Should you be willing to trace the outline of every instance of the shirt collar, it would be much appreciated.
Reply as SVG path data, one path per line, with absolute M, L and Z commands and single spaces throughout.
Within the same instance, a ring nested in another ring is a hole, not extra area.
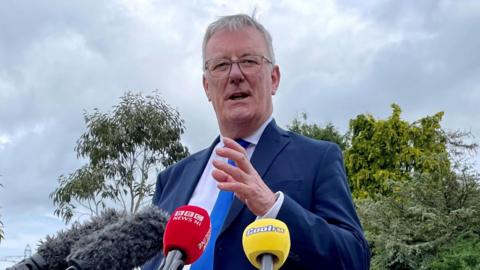
M 249 136 L 241 139 L 243 139 L 246 141 L 247 141 L 253 145 L 257 145 L 266 127 L 272 120 L 273 119 L 271 115 L 270 116 L 255 132 Z
M 254 132 L 250 135 L 246 137 L 242 138 L 244 140 L 248 142 L 253 146 L 256 146 L 258 143 L 260 139 L 260 138 L 264 131 L 267 125 L 271 122 L 273 118 L 271 114 L 264 123 Z M 223 137 L 224 136 L 220 135 L 221 139 L 220 142 L 223 146 Z

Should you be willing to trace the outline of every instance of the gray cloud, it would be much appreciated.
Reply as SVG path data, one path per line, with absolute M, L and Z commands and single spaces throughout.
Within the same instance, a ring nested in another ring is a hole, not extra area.
M 315 28 L 315 21 L 310 17 L 298 17 L 297 25 L 309 25 L 308 30 L 295 41 L 295 49 L 290 49 L 281 55 L 282 59 L 288 66 L 283 73 L 287 86 L 283 91 L 292 91 L 278 98 L 281 107 L 289 107 L 293 96 L 298 110 L 305 110 L 309 112 L 313 120 L 332 121 L 346 129 L 346 121 L 357 114 L 367 112 L 382 116 L 389 115 L 389 104 L 395 102 L 401 105 L 407 118 L 414 119 L 443 110 L 446 114 L 444 125 L 450 128 L 472 129 L 478 133 L 479 127 L 465 116 L 470 113 L 474 113 L 478 102 L 479 69 L 480 55 L 476 52 L 479 45 L 478 30 L 474 27 L 480 23 L 478 15 L 480 8 L 476 3 L 458 5 L 453 2 L 444 2 L 440 4 L 435 1 L 418 3 L 409 1 L 392 2 L 380 4 L 376 1 L 358 6 L 348 6 L 352 2 L 344 1 L 332 12 L 333 22 L 335 17 L 347 16 L 345 20 L 355 23 L 343 28 L 339 25 L 333 33 L 327 23 Z M 289 31 L 282 31 L 283 35 L 288 35 Z

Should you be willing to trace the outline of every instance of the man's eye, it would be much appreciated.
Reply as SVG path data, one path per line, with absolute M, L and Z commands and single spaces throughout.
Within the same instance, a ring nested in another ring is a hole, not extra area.
M 250 58 L 246 58 L 241 60 L 241 64 L 250 65 L 257 65 L 260 63 L 255 59 Z
M 230 65 L 229 62 L 228 62 L 224 61 L 226 62 L 222 62 L 216 63 L 214 64 L 212 69 L 215 70 L 223 70 L 228 69 L 229 65 Z

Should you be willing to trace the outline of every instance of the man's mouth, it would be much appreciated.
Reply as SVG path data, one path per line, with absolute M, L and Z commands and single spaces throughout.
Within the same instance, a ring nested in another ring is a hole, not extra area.
M 234 93 L 231 95 L 230 95 L 228 99 L 231 100 L 240 100 L 248 97 L 249 95 L 248 93 L 244 92 L 237 92 L 239 93 Z

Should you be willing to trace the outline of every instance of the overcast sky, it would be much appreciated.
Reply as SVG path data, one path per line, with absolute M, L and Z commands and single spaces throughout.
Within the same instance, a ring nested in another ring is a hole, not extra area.
M 201 43 L 205 27 L 218 16 L 241 12 L 250 14 L 256 8 L 259 19 L 272 34 L 276 56 L 282 75 L 279 91 L 274 98 L 274 118 L 283 127 L 301 112 L 307 112 L 310 121 L 322 124 L 331 122 L 343 132 L 347 129 L 349 120 L 362 113 L 370 113 L 379 118 L 387 117 L 391 112 L 390 104 L 394 102 L 401 106 L 404 118 L 410 121 L 441 111 L 445 111 L 444 128 L 470 130 L 480 139 L 480 0 L 364 1 L 349 0 L 301 1 L 139 1 L 123 0 L 43 1 L 5 0 L 0 3 L 0 175 L 0 181 L 4 186 L 0 191 L 0 214 L 5 226 L 5 239 L 0 245 L 0 256 L 21 255 L 27 243 L 34 248 L 46 234 L 53 234 L 64 226 L 61 220 L 53 215 L 53 205 L 48 196 L 57 186 L 58 175 L 72 172 L 84 163 L 76 159 L 73 149 L 76 141 L 84 130 L 83 111 L 91 112 L 94 107 L 107 112 L 127 90 L 151 94 L 156 88 L 169 104 L 178 109 L 186 124 L 183 140 L 192 153 L 209 145 L 218 132 L 214 114 L 201 85 Z

